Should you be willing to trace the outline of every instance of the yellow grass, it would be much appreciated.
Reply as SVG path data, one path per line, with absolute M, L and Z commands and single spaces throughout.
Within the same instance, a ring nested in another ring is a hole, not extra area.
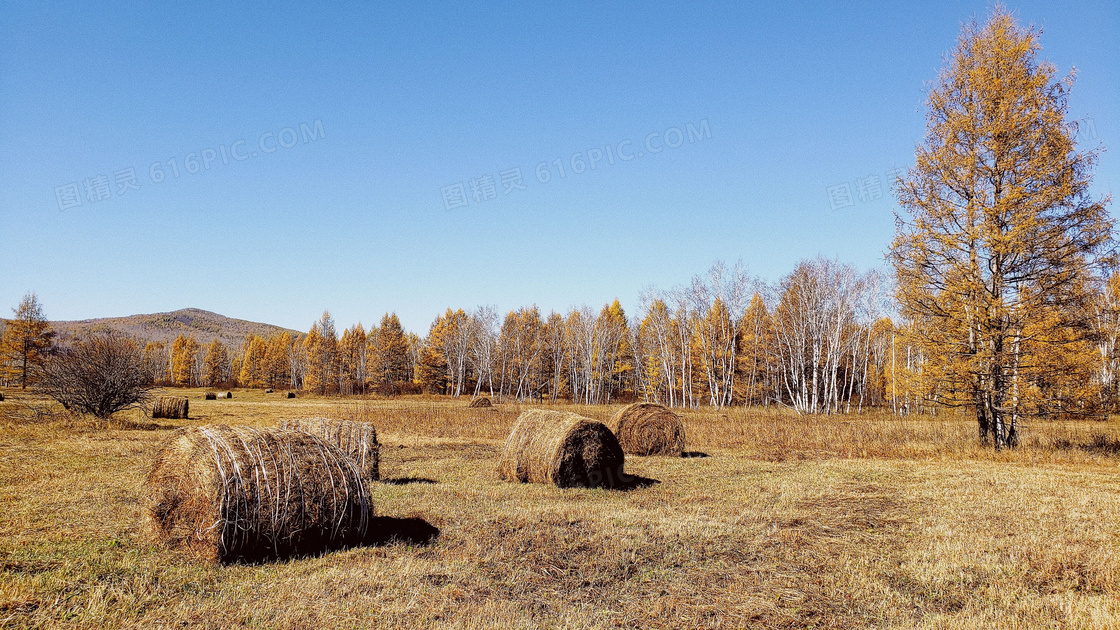
M 1028 425 L 1021 450 L 996 453 L 975 445 L 974 427 L 965 417 L 894 419 L 883 414 L 804 419 L 781 412 L 699 410 L 684 412 L 689 450 L 706 458 L 627 457 L 627 471 L 661 482 L 629 493 L 498 482 L 494 469 L 502 442 L 522 406 L 500 404 L 494 409 L 468 409 L 461 401 L 436 398 L 393 400 L 332 399 L 237 390 L 232 400 L 203 401 L 202 390 L 190 390 L 191 420 L 153 421 L 126 411 L 104 426 L 65 414 L 37 397 L 7 390 L 0 414 L 0 626 L 41 627 L 578 628 L 659 627 L 1119 628 L 1120 624 L 1120 423 Z M 153 545 L 140 534 L 139 489 L 157 444 L 171 427 L 203 423 L 275 424 L 284 417 L 335 416 L 375 422 L 382 442 L 382 481 L 372 491 L 391 541 L 311 558 L 259 565 L 210 566 Z M 619 406 L 564 406 L 558 407 L 605 421 Z M 439 537 L 426 543 L 414 533 L 422 520 L 440 529 Z

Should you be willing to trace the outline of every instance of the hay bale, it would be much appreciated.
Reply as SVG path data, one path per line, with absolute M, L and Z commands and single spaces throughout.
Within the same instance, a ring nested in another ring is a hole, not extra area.
M 0 402 L 2 402 L 4 401 L 4 397 L 2 392 L 0 392 Z
M 171 435 L 159 450 L 143 489 L 143 509 L 149 532 L 158 541 L 208 561 L 255 561 L 319 553 L 363 542 L 373 517 L 373 506 L 357 465 L 337 447 L 321 438 L 302 431 L 218 425 L 180 429 Z
M 270 394 L 274 392 L 274 390 L 270 388 L 269 388 L 265 390 L 266 395 L 267 394 Z
M 573 413 L 541 410 L 531 410 L 522 413 L 506 441 L 498 468 L 499 477 L 505 480 L 554 484 L 560 487 L 616 487 L 624 482 L 624 454 L 615 437 L 605 425 Z
M 287 397 L 288 399 L 292 399 L 296 397 L 296 396 L 295 392 L 290 391 L 288 392 L 287 393 Z
M 160 396 L 153 407 L 152 418 L 185 419 L 188 417 L 189 407 L 189 402 L 187 398 L 183 396 Z
M 379 479 L 379 446 L 375 426 L 370 423 L 349 421 L 329 418 L 315 417 L 284 420 L 279 426 L 284 429 L 304 431 L 320 437 L 337 446 L 355 462 L 366 480 L 375 481 Z
M 665 455 L 679 457 L 685 450 L 685 430 L 679 416 L 666 407 L 655 403 L 642 402 L 628 405 L 617 412 L 608 422 L 608 426 L 617 438 L 624 452 L 633 455 Z
M 204 395 L 204 399 L 207 400 L 215 400 L 218 398 L 217 397 L 216 393 L 212 392 L 206 392 Z
M 232 392 L 228 391 L 227 391 L 224 396 L 224 398 L 228 399 L 232 399 L 234 397 L 233 396 Z
M 474 408 L 487 408 L 492 407 L 491 400 L 487 397 L 483 396 L 472 400 L 467 407 Z

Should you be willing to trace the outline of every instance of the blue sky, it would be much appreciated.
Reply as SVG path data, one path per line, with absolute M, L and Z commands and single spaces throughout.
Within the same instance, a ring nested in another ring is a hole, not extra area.
M 25 291 L 37 291 L 51 319 L 80 319 L 196 307 L 305 330 L 327 308 L 341 325 L 374 324 L 389 310 L 420 334 L 443 308 L 495 304 L 501 312 L 534 302 L 545 311 L 618 299 L 633 313 L 643 287 L 682 284 L 717 260 L 742 261 L 765 280 L 777 280 L 803 258 L 824 254 L 865 268 L 879 266 L 893 232 L 889 172 L 908 165 L 924 132 L 924 94 L 967 19 L 988 14 L 987 2 L 684 6 L 604 3 L 552 6 L 401 3 L 303 7 L 270 1 L 187 9 L 154 4 L 2 3 L 0 16 L 0 307 L 15 306 Z M 1120 6 L 1113 2 L 1065 4 L 1021 2 L 1008 5 L 1022 22 L 1042 27 L 1042 53 L 1063 73 L 1078 67 L 1070 114 L 1092 119 L 1090 145 L 1115 143 L 1120 130 Z M 1095 191 L 1108 194 L 1120 185 L 1119 156 L 1105 151 L 1096 170 Z M 847 183 L 853 203 L 833 209 L 828 191 Z M 518 170 L 521 187 L 502 182 Z

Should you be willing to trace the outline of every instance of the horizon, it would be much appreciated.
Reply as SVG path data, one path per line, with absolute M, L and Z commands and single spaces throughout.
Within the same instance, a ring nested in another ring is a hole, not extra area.
M 326 310 L 340 326 L 375 325 L 383 313 L 396 312 L 405 328 L 421 334 L 443 310 L 494 305 L 500 314 L 534 304 L 546 313 L 619 301 L 628 315 L 637 315 L 641 291 L 679 286 L 723 259 L 774 284 L 802 260 L 823 256 L 865 270 L 879 268 L 894 231 L 890 174 L 913 164 L 914 147 L 924 138 L 926 85 L 936 78 L 964 23 L 988 15 L 989 2 L 956 2 L 939 6 L 781 7 L 658 7 L 639 11 L 587 6 L 531 11 L 516 7 L 343 7 L 257 11 L 252 8 L 50 7 L 5 5 L 0 11 L 0 182 L 0 247 L 6 252 L 0 306 L 11 309 L 27 291 L 37 293 L 51 321 L 71 321 L 167 312 L 176 304 L 304 332 Z M 1020 22 L 1041 28 L 1041 57 L 1054 63 L 1058 77 L 1078 68 L 1069 112 L 1085 126 L 1079 148 L 1106 147 L 1118 127 L 1120 6 L 1091 1 L 1074 8 L 1021 1 L 1009 7 Z M 1120 162 L 1105 150 L 1094 172 L 1093 195 L 1110 195 L 1120 174 Z

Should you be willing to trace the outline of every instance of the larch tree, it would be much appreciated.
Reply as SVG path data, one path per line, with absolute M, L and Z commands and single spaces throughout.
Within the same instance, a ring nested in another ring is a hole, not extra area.
M 394 313 L 386 313 L 383 317 L 377 332 L 377 347 L 376 368 L 373 378 L 376 382 L 396 393 L 396 384 L 410 379 L 408 368 L 409 356 L 409 349 L 408 338 L 399 320 L 398 316 Z
M 207 347 L 205 355 L 203 371 L 203 382 L 208 386 L 213 387 L 230 380 L 231 376 L 230 370 L 231 366 L 225 345 L 216 337 Z
M 34 380 L 35 373 L 39 370 L 53 346 L 55 334 L 45 316 L 42 307 L 35 293 L 28 293 L 21 300 L 17 308 L 13 309 L 14 318 L 6 322 L 3 336 L 0 340 L 0 349 L 6 364 L 7 377 L 11 380 L 18 382 L 23 390 Z
M 983 26 L 974 21 L 965 27 L 950 60 L 928 95 L 926 137 L 916 151 L 916 163 L 896 185 L 901 211 L 889 257 L 896 273 L 899 309 L 916 333 L 915 348 L 928 368 L 921 373 L 938 381 L 918 389 L 932 393 L 937 403 L 974 409 L 980 438 L 998 448 L 1018 443 L 1018 420 L 1027 410 L 1022 403 L 1027 386 L 1045 376 L 1046 364 L 1039 362 L 1038 349 L 1046 344 L 1062 345 L 1079 337 L 1091 292 L 1113 260 L 1112 225 L 1105 208 L 1109 198 L 1092 198 L 1089 188 L 1097 151 L 1079 151 L 1067 115 L 1073 73 L 1056 81 L 1054 65 L 1038 59 L 1038 31 L 1020 27 L 1009 13 L 997 6 Z
M 188 387 L 194 384 L 193 376 L 201 347 L 192 334 L 185 337 L 180 334 L 172 345 L 171 356 L 171 364 L 172 380 L 174 385 Z
M 309 389 L 324 395 L 337 389 L 338 361 L 338 340 L 334 321 L 329 312 L 325 311 L 320 319 L 312 327 L 304 341 L 306 352 L 305 386 Z

